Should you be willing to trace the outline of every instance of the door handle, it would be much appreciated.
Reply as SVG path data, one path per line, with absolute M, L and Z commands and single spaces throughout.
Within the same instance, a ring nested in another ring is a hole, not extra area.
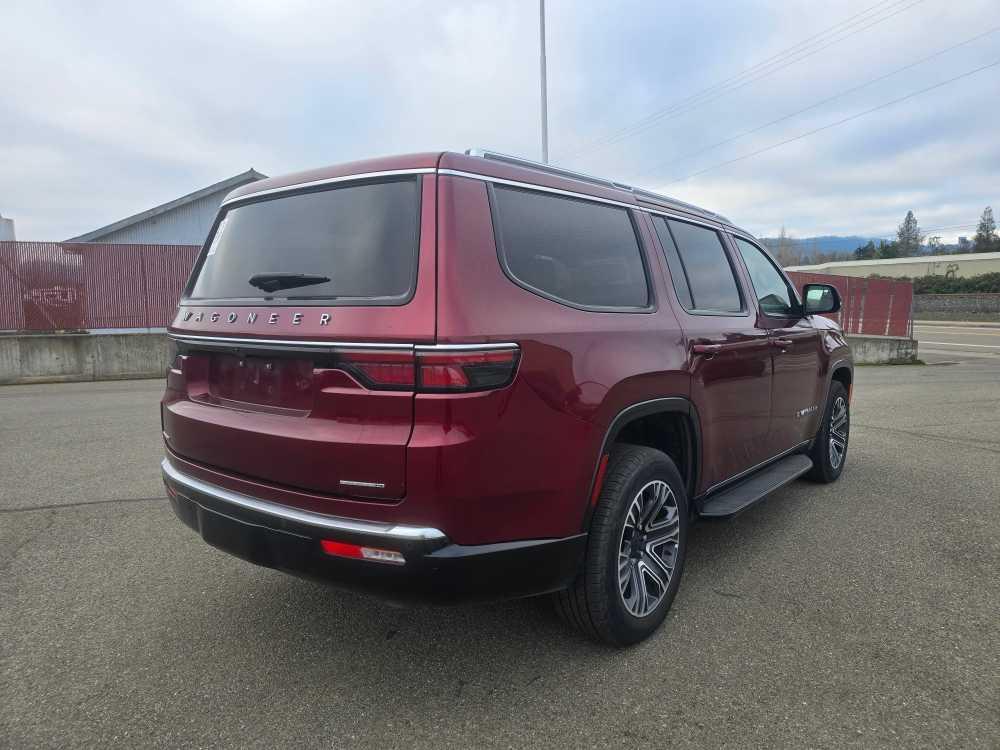
M 782 349 L 790 348 L 794 344 L 793 340 L 785 338 L 777 338 L 771 340 L 772 345 Z
M 697 355 L 712 356 L 721 352 L 723 348 L 721 344 L 693 344 L 692 349 L 693 353 Z

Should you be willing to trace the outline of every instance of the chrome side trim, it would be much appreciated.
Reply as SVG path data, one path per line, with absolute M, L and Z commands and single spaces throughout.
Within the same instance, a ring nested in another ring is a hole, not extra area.
M 336 177 L 259 190 L 232 198 L 227 198 L 222 202 L 220 207 L 245 200 L 268 195 L 294 191 L 343 182 L 354 181 L 393 176 L 434 173 L 436 169 L 431 167 L 416 168 L 380 171 L 347 175 Z
M 384 482 L 377 482 L 354 480 L 339 480 L 339 485 L 349 486 L 371 488 L 381 489 L 385 487 Z
M 445 540 L 447 535 L 435 528 L 371 522 L 321 514 L 286 506 L 234 492 L 202 481 L 182 473 L 172 466 L 168 459 L 164 458 L 161 463 L 163 476 L 183 488 L 187 488 L 224 503 L 285 520 L 309 525 L 324 530 L 358 533 L 392 539 L 419 540 Z M 195 502 L 197 498 L 188 498 Z
M 717 231 L 730 225 L 721 221 L 714 223 L 710 220 L 697 215 L 643 206 L 631 203 L 555 188 L 463 171 L 450 169 L 439 169 L 437 174 L 461 177 L 528 190 L 542 192 L 624 208 L 639 212 L 673 218 L 706 227 Z

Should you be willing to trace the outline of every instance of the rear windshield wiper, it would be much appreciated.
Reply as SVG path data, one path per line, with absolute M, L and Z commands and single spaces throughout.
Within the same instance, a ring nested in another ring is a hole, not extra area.
M 331 281 L 329 277 L 316 274 L 277 272 L 258 273 L 250 277 L 248 283 L 266 292 L 273 292 L 278 290 L 319 284 Z

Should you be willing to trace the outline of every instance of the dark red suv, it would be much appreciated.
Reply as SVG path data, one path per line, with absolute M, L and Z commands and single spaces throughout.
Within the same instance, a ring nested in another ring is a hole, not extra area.
M 802 474 L 826 483 L 839 477 L 846 457 L 852 362 L 839 326 L 818 314 L 837 311 L 840 301 L 832 286 L 810 285 L 801 297 L 755 239 L 715 213 L 638 189 L 488 152 L 430 153 L 359 162 L 252 183 L 227 196 L 168 331 L 177 348 L 162 402 L 163 474 L 175 513 L 212 545 L 261 565 L 377 592 L 397 601 L 415 596 L 438 600 L 554 594 L 561 614 L 593 637 L 620 645 L 649 635 L 663 619 L 677 590 L 692 520 L 732 516 Z

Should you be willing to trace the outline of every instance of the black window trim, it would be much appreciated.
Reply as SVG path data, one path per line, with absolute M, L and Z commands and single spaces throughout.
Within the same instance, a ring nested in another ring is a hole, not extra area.
M 689 315 L 717 317 L 749 317 L 751 312 L 741 280 L 741 276 L 737 271 L 729 244 L 724 237 L 724 231 L 719 227 L 703 222 L 690 220 L 673 214 L 657 212 L 650 212 L 654 217 L 658 216 L 663 219 L 666 228 L 675 246 L 678 250 L 678 257 L 684 277 L 684 282 L 687 286 L 689 295 L 694 302 L 694 295 L 691 289 L 685 265 L 676 240 L 670 227 L 670 221 L 676 221 L 692 225 L 715 232 L 731 270 L 742 308 L 738 311 L 723 311 L 693 307 L 688 309 L 674 289 L 674 294 L 681 308 Z M 673 270 L 670 265 L 666 250 L 661 244 L 661 249 L 672 286 L 673 280 Z
M 287 307 L 291 306 L 312 307 L 400 307 L 409 304 L 415 295 L 420 276 L 420 259 L 423 230 L 422 214 L 423 184 L 423 172 L 411 173 L 387 173 L 374 176 L 368 175 L 349 176 L 335 181 L 295 186 L 273 192 L 262 192 L 241 197 L 222 203 L 211 228 L 185 284 L 177 307 L 223 305 L 231 307 Z M 257 203 L 297 196 L 365 185 L 416 180 L 417 190 L 417 244 L 412 283 L 408 294 L 404 297 L 391 297 L 292 299 L 282 298 L 269 300 L 262 298 L 191 298 L 190 294 L 203 265 L 220 223 L 229 210 Z
M 756 307 L 760 314 L 768 318 L 779 320 L 802 319 L 803 315 L 803 305 L 795 287 L 784 271 L 767 250 L 754 239 L 742 233 L 731 230 L 727 232 L 734 250 L 740 257 L 739 261 L 745 270 L 748 284 L 753 292 Z M 736 243 L 736 239 L 743 240 L 760 251 L 766 259 L 775 269 L 790 291 L 795 308 L 787 314 L 778 315 L 764 311 L 761 307 L 757 292 L 753 285 L 753 280 L 749 270 Z
M 496 251 L 499 263 L 505 275 L 516 285 L 529 292 L 543 298 L 574 309 L 590 312 L 607 313 L 649 314 L 657 312 L 655 289 L 652 281 L 646 247 L 634 214 L 635 209 L 625 204 L 612 203 L 598 198 L 590 199 L 585 196 L 558 194 L 546 189 L 539 189 L 527 184 L 502 184 L 503 187 L 524 192 L 536 192 L 567 200 L 594 204 L 624 210 L 632 226 L 646 283 L 648 302 L 646 306 L 607 306 L 585 305 L 562 298 L 535 287 L 519 279 L 509 267 L 503 247 L 503 239 L 493 181 L 486 181 L 486 186 Z

